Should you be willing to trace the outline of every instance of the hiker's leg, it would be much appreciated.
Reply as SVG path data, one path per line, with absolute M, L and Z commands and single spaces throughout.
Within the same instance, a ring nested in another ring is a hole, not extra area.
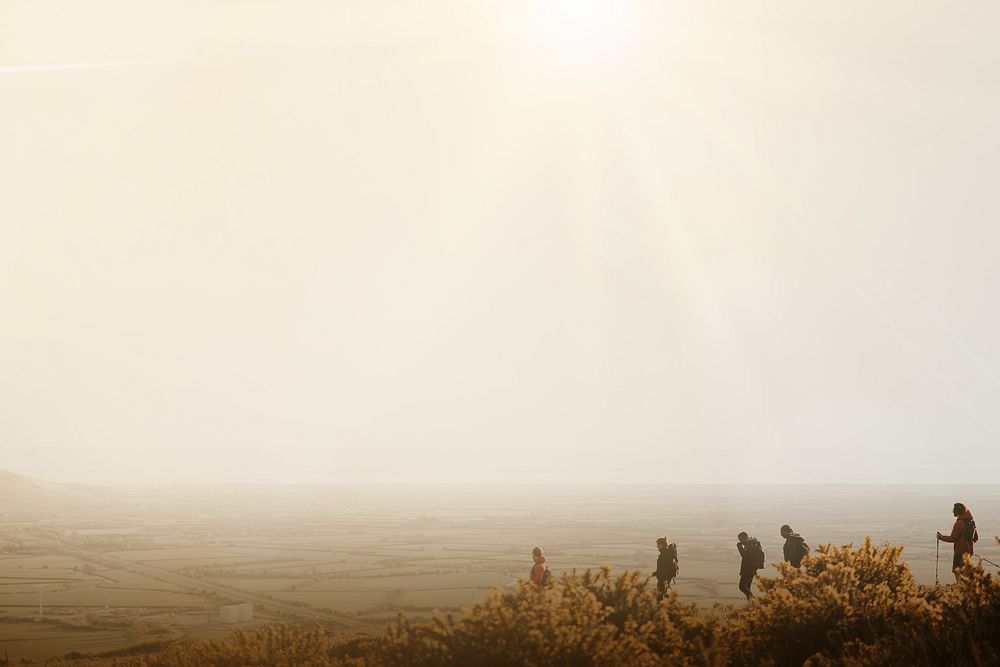
M 753 594 L 751 588 L 754 573 L 744 574 L 741 573 L 741 576 L 739 585 L 739 589 L 746 597 L 748 601 L 753 597 Z
M 953 566 L 952 568 L 956 583 L 960 583 L 959 569 L 964 565 L 963 554 L 955 554 L 953 558 Z

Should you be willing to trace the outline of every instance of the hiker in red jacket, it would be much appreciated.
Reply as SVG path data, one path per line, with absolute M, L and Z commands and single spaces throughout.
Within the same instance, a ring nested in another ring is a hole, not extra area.
M 959 578 L 958 569 L 963 565 L 964 555 L 967 554 L 971 557 L 974 553 L 974 544 L 979 538 L 975 522 L 971 513 L 963 503 L 954 503 L 953 512 L 956 520 L 950 535 L 944 535 L 938 531 L 936 539 L 954 544 L 953 570 L 957 582 Z
M 536 546 L 532 552 L 534 562 L 530 574 L 530 581 L 539 588 L 548 583 L 550 575 L 548 565 L 540 547 Z

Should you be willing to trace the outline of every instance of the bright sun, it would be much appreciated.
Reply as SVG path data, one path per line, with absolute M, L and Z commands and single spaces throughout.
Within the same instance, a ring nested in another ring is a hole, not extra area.
M 543 0 L 534 6 L 538 13 L 542 36 L 553 55 L 558 57 L 575 58 L 607 57 L 627 46 L 637 29 L 637 18 L 633 7 L 626 1 L 604 0 Z
M 630 56 L 642 32 L 637 3 L 626 0 L 529 0 L 520 6 L 521 11 L 510 13 L 517 18 L 510 26 L 508 36 L 524 65 L 537 74 L 571 80 L 605 78 L 604 74 L 615 74 Z

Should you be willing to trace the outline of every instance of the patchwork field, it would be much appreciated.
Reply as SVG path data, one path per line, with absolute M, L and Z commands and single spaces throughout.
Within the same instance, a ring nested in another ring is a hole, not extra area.
M 491 587 L 512 586 L 529 572 L 531 546 L 542 545 L 554 572 L 603 566 L 652 572 L 656 558 L 654 540 L 664 533 L 679 545 L 681 568 L 675 589 L 700 604 L 743 603 L 737 587 L 739 565 L 734 536 L 743 529 L 760 538 L 770 561 L 781 560 L 780 524 L 789 523 L 812 544 L 862 542 L 869 534 L 877 542 L 901 543 L 915 576 L 924 584 L 935 581 L 935 531 L 950 528 L 950 504 L 960 497 L 974 509 L 983 535 L 980 554 L 1000 563 L 1000 553 L 991 535 L 1000 532 L 1000 487 L 945 488 L 941 487 L 483 487 L 377 488 L 297 495 L 295 488 L 226 487 L 147 495 L 84 512 L 32 512 L 30 507 L 0 516 L 0 647 L 12 659 L 43 659 L 72 651 L 90 653 L 117 650 L 140 643 L 183 637 L 219 637 L 237 626 L 221 623 L 221 605 L 246 602 L 254 606 L 254 623 L 324 623 L 348 633 L 378 629 L 400 611 L 421 617 L 434 609 L 453 610 L 481 599 Z M 940 574 L 947 576 L 946 555 Z

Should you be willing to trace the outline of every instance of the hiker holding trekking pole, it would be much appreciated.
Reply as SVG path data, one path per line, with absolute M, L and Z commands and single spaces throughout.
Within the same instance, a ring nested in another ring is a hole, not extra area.
M 975 522 L 971 513 L 963 503 L 956 502 L 953 507 L 953 515 L 957 517 L 950 535 L 944 535 L 938 531 L 936 539 L 953 544 L 953 564 L 952 568 L 957 583 L 959 579 L 958 570 L 962 567 L 966 553 L 971 557 L 974 553 L 974 544 L 979 538 Z
M 739 532 L 737 548 L 741 558 L 739 589 L 746 597 L 749 603 L 754 596 L 751 588 L 753 580 L 758 570 L 764 567 L 765 555 L 760 542 L 754 537 L 749 536 L 746 532 Z

